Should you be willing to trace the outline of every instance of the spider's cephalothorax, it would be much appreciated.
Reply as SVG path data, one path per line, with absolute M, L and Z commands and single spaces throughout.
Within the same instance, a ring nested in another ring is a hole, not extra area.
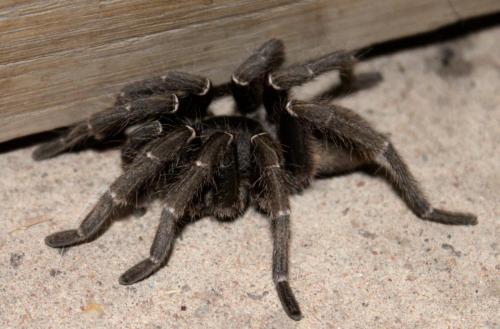
M 122 147 L 123 173 L 102 196 L 77 229 L 54 233 L 46 238 L 47 245 L 57 248 L 79 244 L 94 239 L 105 224 L 123 209 L 133 208 L 140 196 L 155 196 L 163 200 L 164 206 L 157 232 L 150 251 L 150 256 L 124 273 L 120 278 L 121 284 L 132 284 L 151 275 L 167 262 L 179 227 L 183 221 L 206 216 L 213 216 L 222 220 L 239 217 L 251 205 L 270 217 L 273 233 L 273 277 L 280 300 L 286 313 L 295 320 L 301 319 L 301 312 L 288 282 L 288 251 L 290 210 L 289 195 L 306 188 L 313 177 L 338 173 L 371 163 L 381 167 L 413 212 L 422 219 L 452 225 L 476 225 L 476 217 L 472 214 L 453 212 L 433 208 L 422 192 L 413 176 L 387 137 L 376 131 L 361 117 L 351 110 L 324 102 L 306 102 L 289 99 L 289 90 L 331 70 L 340 70 L 342 83 L 349 84 L 355 80 L 352 69 L 355 59 L 352 53 L 341 51 L 304 63 L 280 68 L 284 60 L 284 47 L 280 40 L 269 40 L 237 68 L 231 79 L 230 86 L 213 86 L 208 79 L 180 72 L 172 72 L 160 77 L 128 85 L 120 93 L 114 106 L 70 128 L 63 137 L 40 146 L 34 153 L 34 159 L 45 159 L 83 145 L 88 139 L 101 140 L 119 135 L 132 126 Z M 211 116 L 206 113 L 212 98 L 231 93 L 236 103 L 236 116 Z M 249 118 L 263 103 L 268 118 L 262 122 Z

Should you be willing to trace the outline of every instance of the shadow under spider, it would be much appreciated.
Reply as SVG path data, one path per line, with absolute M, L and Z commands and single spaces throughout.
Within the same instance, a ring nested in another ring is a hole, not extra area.
M 314 96 L 313 102 L 327 102 L 336 99 L 344 97 L 349 96 L 360 91 L 368 90 L 376 86 L 383 81 L 383 77 L 381 73 L 375 71 L 373 72 L 359 73 L 355 74 L 354 78 L 352 82 L 348 84 L 342 83 L 340 82 L 332 86 L 327 90 L 323 92 L 318 95 Z

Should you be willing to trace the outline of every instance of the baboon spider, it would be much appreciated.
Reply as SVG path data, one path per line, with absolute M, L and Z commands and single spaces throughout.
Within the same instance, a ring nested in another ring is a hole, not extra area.
M 85 144 L 89 140 L 100 141 L 126 133 L 126 140 L 122 147 L 123 173 L 102 196 L 77 229 L 58 232 L 46 237 L 47 246 L 58 248 L 84 243 L 96 237 L 108 221 L 121 210 L 136 206 L 139 196 L 148 200 L 153 196 L 163 200 L 163 209 L 157 231 L 148 257 L 125 272 L 118 281 L 125 285 L 133 284 L 155 273 L 167 262 L 181 222 L 211 215 L 221 220 L 233 219 L 241 215 L 252 205 L 271 219 L 273 238 L 273 279 L 284 310 L 294 321 L 303 317 L 288 280 L 288 251 L 290 210 L 289 196 L 306 188 L 315 177 L 355 169 L 368 163 L 381 166 L 410 209 L 421 219 L 452 225 L 473 225 L 478 222 L 473 214 L 454 212 L 433 208 L 400 156 L 387 137 L 376 131 L 359 115 L 348 109 L 322 101 L 308 102 L 291 99 L 288 94 L 292 87 L 301 85 L 328 71 L 339 70 L 342 84 L 350 84 L 356 79 L 352 68 L 356 60 L 352 52 L 338 51 L 310 61 L 281 68 L 284 61 L 284 44 L 279 40 L 273 39 L 266 42 L 237 68 L 229 84 L 214 87 L 209 79 L 181 72 L 170 72 L 163 76 L 130 84 L 122 90 L 113 106 L 72 127 L 60 138 L 42 145 L 32 154 L 36 160 L 46 159 Z M 209 115 L 206 110 L 212 99 L 230 93 L 236 102 L 236 114 L 228 116 Z M 264 104 L 266 119 L 256 119 L 257 108 Z

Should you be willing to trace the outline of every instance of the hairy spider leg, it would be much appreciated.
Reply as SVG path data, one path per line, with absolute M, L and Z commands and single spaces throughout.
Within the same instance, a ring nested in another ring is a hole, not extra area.
M 136 99 L 148 97 L 154 95 L 161 95 L 174 93 L 181 99 L 191 97 L 202 105 L 208 105 L 212 97 L 212 84 L 210 80 L 204 77 L 199 76 L 183 72 L 171 71 L 164 75 L 148 79 L 135 82 L 125 86 L 120 92 L 116 100 L 116 105 L 122 105 L 130 102 Z
M 94 114 L 87 120 L 69 128 L 67 132 L 60 138 L 41 145 L 33 152 L 33 157 L 36 161 L 50 158 L 84 144 L 89 139 L 101 140 L 121 133 L 128 127 L 146 121 L 174 115 L 192 118 L 205 117 L 208 105 L 212 99 L 213 93 L 210 80 L 185 73 L 171 72 L 162 77 L 138 82 L 125 87 L 118 97 L 117 103 L 111 108 Z
M 290 89 L 310 81 L 324 73 L 335 70 L 339 71 L 342 82 L 350 84 L 354 79 L 354 72 L 353 67 L 357 60 L 353 52 L 339 50 L 316 59 L 301 63 L 291 65 L 268 74 L 264 94 L 264 104 L 270 120 L 278 123 L 280 117 L 283 113 L 288 99 Z
M 311 60 L 306 62 L 292 65 L 271 73 L 268 77 L 268 81 L 269 85 L 278 90 L 288 90 L 293 87 L 301 85 L 311 80 L 324 73 L 335 70 L 339 70 L 344 78 L 348 80 L 353 76 L 353 67 L 356 62 L 356 59 L 353 52 L 339 50 L 316 59 Z
M 282 41 L 277 39 L 271 39 L 263 44 L 248 57 L 235 71 L 231 78 L 231 87 L 232 93 L 238 108 L 239 112 L 244 114 L 253 112 L 262 104 L 262 95 L 264 82 L 268 73 L 278 68 L 284 62 L 284 46 Z
M 46 237 L 45 241 L 48 246 L 56 248 L 69 246 L 82 243 L 92 238 L 102 229 L 104 224 L 112 217 L 114 212 L 123 207 L 128 206 L 130 202 L 134 200 L 135 194 L 143 185 L 149 183 L 164 167 L 167 163 L 171 162 L 177 158 L 179 153 L 190 141 L 195 135 L 194 129 L 188 126 L 177 129 L 166 136 L 158 139 L 146 146 L 139 156 L 137 156 L 126 172 L 116 179 L 107 192 L 103 194 L 97 203 L 81 224 L 78 229 L 69 230 L 55 233 Z
M 179 100 L 175 94 L 160 96 L 153 96 L 149 98 L 135 100 L 125 105 L 116 106 L 94 114 L 88 119 L 70 128 L 67 133 L 60 138 L 40 145 L 33 153 L 34 160 L 42 160 L 50 158 L 81 145 L 91 138 L 101 140 L 122 133 L 127 127 L 141 122 L 145 120 L 169 113 L 173 113 L 177 112 Z
M 408 167 L 391 143 L 388 142 L 382 155 L 376 158 L 376 162 L 385 168 L 394 185 L 400 192 L 404 200 L 418 217 L 422 219 L 449 225 L 477 225 L 477 216 L 469 213 L 459 212 L 454 212 L 446 210 L 434 208 L 426 198 L 420 188 L 418 183 L 409 170 Z
M 167 261 L 172 249 L 176 231 L 175 228 L 178 219 L 182 217 L 186 209 L 193 198 L 204 186 L 210 182 L 213 177 L 216 168 L 223 158 L 226 149 L 233 139 L 233 135 L 222 132 L 216 132 L 210 136 L 204 144 L 197 158 L 187 170 L 181 174 L 180 179 L 171 186 L 165 198 L 165 204 L 162 213 L 158 230 L 150 250 L 150 256 L 128 270 L 121 276 L 119 281 L 121 284 L 128 285 L 140 281 L 154 273 Z
M 278 137 L 281 142 L 286 164 L 285 168 L 295 179 L 295 187 L 298 192 L 310 186 L 310 182 L 313 177 L 314 163 L 312 155 L 312 148 L 309 128 L 300 123 L 297 119 L 286 113 L 281 115 L 278 127 Z
M 288 281 L 288 248 L 290 232 L 289 223 L 290 214 L 289 193 L 285 173 L 281 167 L 283 161 L 279 149 L 267 133 L 261 133 L 252 137 L 252 142 L 254 146 L 255 163 L 257 164 L 259 176 L 256 194 L 257 202 L 260 208 L 266 212 L 271 218 L 273 234 L 273 280 L 275 284 L 279 298 L 286 313 L 294 320 L 300 320 L 302 317 L 300 309 Z
M 122 165 L 126 168 L 134 159 L 143 147 L 148 143 L 161 135 L 165 132 L 163 125 L 159 120 L 157 120 L 150 122 L 146 123 L 137 127 L 129 133 L 127 135 L 127 139 L 123 145 L 121 151 L 121 155 Z
M 328 71 L 339 70 L 341 74 L 344 78 L 343 82 L 351 82 L 353 72 L 352 68 L 356 60 L 352 52 L 341 51 L 337 51 L 325 56 L 303 63 L 295 64 L 290 66 L 268 74 L 263 93 L 263 102 L 267 112 L 268 120 L 278 125 L 278 137 L 282 145 L 287 170 L 295 177 L 297 190 L 301 190 L 309 186 L 314 168 L 312 153 L 312 147 L 310 137 L 310 131 L 303 125 L 285 111 L 285 107 L 289 98 L 289 91 L 292 87 L 301 85 Z
M 319 58 L 302 63 L 295 64 L 272 72 L 268 74 L 263 93 L 263 102 L 267 111 L 268 119 L 272 122 L 278 123 L 288 101 L 289 91 L 292 88 L 303 84 L 310 81 L 324 73 L 335 70 L 339 71 L 341 80 L 344 84 L 352 84 L 355 79 L 353 67 L 356 62 L 356 58 L 353 52 L 344 51 L 340 50 L 326 55 Z
M 169 71 L 165 75 L 136 82 L 128 85 L 123 88 L 117 97 L 116 104 L 120 105 L 127 104 L 134 100 L 158 95 L 175 94 L 179 100 L 179 105 L 177 115 L 194 119 L 206 116 L 208 106 L 214 97 L 214 89 L 211 82 L 208 78 L 203 77 L 183 72 L 173 71 Z
M 312 172 L 314 167 L 312 159 L 312 148 L 309 139 L 310 134 L 307 127 L 298 122 L 295 118 L 291 116 L 284 110 L 288 99 L 289 90 L 276 89 L 270 85 L 264 86 L 263 101 L 267 113 L 267 117 L 270 122 L 277 124 L 277 134 L 281 144 L 283 153 L 285 160 L 285 168 L 295 179 L 297 190 L 301 190 L 309 186 Z
M 386 170 L 390 180 L 410 209 L 421 219 L 452 225 L 477 225 L 477 219 L 475 215 L 467 213 L 453 212 L 434 208 L 426 198 L 417 181 L 412 174 L 389 140 L 385 136 L 371 128 L 367 121 L 353 111 L 339 106 L 323 104 L 319 104 L 297 101 L 290 101 L 287 106 L 288 112 L 299 120 L 309 124 L 324 133 L 327 137 L 364 158 L 368 162 L 375 162 Z

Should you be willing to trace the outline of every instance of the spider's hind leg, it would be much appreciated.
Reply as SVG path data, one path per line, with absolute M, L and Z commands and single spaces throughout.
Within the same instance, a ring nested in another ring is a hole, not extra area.
M 412 211 L 421 219 L 452 225 L 474 225 L 478 222 L 476 216 L 468 213 L 454 212 L 433 208 L 425 196 L 416 180 L 405 163 L 387 138 L 375 130 L 360 116 L 348 109 L 332 105 L 309 103 L 296 101 L 292 101 L 287 104 L 287 109 L 291 115 L 323 132 L 326 138 L 336 140 L 340 147 L 350 150 L 360 158 L 373 162 L 386 169 L 389 177 L 395 187 L 400 193 L 402 198 Z
M 418 183 L 409 170 L 406 164 L 402 159 L 396 150 L 390 142 L 386 142 L 384 149 L 375 160 L 380 165 L 385 168 L 389 175 L 395 186 L 400 192 L 406 202 L 418 217 L 427 220 L 452 225 L 473 225 L 477 224 L 477 217 L 472 214 L 459 212 L 455 212 L 434 208 L 427 200 L 419 187 Z

